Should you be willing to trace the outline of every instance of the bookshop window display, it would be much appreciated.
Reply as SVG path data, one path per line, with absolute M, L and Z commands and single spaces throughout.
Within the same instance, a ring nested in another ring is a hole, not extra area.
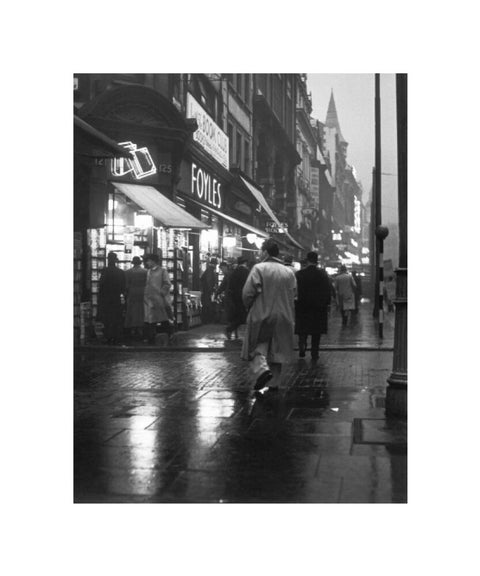
M 143 258 L 146 253 L 155 253 L 159 255 L 162 265 L 168 272 L 172 284 L 171 295 L 177 328 L 188 328 L 198 324 L 196 317 L 200 318 L 200 299 L 189 293 L 193 275 L 192 260 L 193 248 L 189 246 L 189 231 L 185 229 L 167 229 L 159 225 L 152 215 L 137 205 L 129 197 L 117 192 L 113 192 L 109 194 L 106 224 L 105 228 L 89 229 L 87 235 L 90 257 L 89 271 L 91 299 L 91 312 L 94 320 L 98 310 L 99 281 L 102 269 L 106 266 L 106 258 L 109 252 L 116 252 L 118 259 L 118 267 L 124 270 L 130 269 L 134 255 Z

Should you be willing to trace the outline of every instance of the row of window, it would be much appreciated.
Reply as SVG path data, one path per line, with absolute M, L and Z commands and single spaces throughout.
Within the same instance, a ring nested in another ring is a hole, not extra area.
M 234 127 L 229 121 L 228 126 L 229 150 L 229 160 L 231 165 L 236 165 L 244 172 L 249 175 L 251 168 L 251 143 L 249 138 L 245 134 L 234 128 Z
M 228 81 L 230 85 L 236 92 L 238 96 L 242 99 L 248 104 L 250 99 L 251 83 L 251 74 L 227 74 Z

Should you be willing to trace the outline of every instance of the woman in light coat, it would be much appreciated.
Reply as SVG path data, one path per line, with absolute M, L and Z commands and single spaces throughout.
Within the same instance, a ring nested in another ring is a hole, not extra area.
M 167 271 L 159 265 L 159 256 L 152 254 L 145 257 L 145 264 L 148 270 L 144 294 L 144 316 L 146 337 L 149 343 L 155 343 L 156 326 L 159 322 L 165 329 L 171 339 L 173 329 L 169 321 L 169 296 L 171 285 Z
M 270 390 L 277 390 L 280 383 L 282 365 L 291 359 L 294 346 L 294 326 L 295 320 L 294 301 L 296 294 L 296 278 L 292 268 L 286 267 L 278 257 L 279 252 L 278 245 L 272 240 L 266 240 L 262 247 L 264 260 L 253 267 L 245 283 L 242 293 L 243 303 L 248 311 L 246 331 L 242 351 L 242 358 L 250 361 L 250 369 L 256 391 L 264 388 L 268 381 Z

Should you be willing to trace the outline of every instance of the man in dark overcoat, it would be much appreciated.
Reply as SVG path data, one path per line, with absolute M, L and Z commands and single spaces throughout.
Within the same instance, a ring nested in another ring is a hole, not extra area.
M 295 332 L 299 337 L 299 357 L 305 357 L 308 336 L 311 335 L 311 353 L 312 359 L 318 359 L 320 336 L 327 333 L 328 323 L 328 308 L 331 297 L 331 287 L 329 277 L 325 270 L 318 268 L 318 254 L 314 252 L 308 252 L 306 260 L 306 267 L 296 273 L 298 292 L 296 304 L 296 321 Z
M 233 332 L 238 339 L 238 328 L 246 322 L 247 312 L 242 299 L 242 292 L 248 276 L 249 272 L 246 259 L 240 256 L 237 260 L 237 267 L 231 272 L 226 293 L 229 304 L 229 313 L 227 318 L 228 324 L 226 330 L 228 340 Z
M 107 259 L 108 265 L 102 272 L 99 283 L 99 295 L 98 318 L 104 325 L 104 333 L 107 343 L 114 344 L 119 342 L 123 336 L 123 306 L 121 296 L 125 294 L 125 272 L 117 267 L 118 258 L 116 252 L 110 252 Z

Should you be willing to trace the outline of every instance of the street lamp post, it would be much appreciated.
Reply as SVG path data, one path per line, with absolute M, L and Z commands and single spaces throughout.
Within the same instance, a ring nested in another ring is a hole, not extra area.
M 378 273 L 378 295 L 377 293 L 378 301 L 378 334 L 380 338 L 383 338 L 383 332 L 384 310 L 383 302 L 384 282 L 384 262 L 383 257 L 384 245 L 384 241 L 389 232 L 388 228 L 384 226 L 378 226 L 375 231 L 375 235 L 377 239 L 377 245 L 378 263 L 377 267 Z
M 386 399 L 386 415 L 406 418 L 407 414 L 407 281 L 407 74 L 396 74 L 397 133 L 398 162 L 398 198 L 399 220 L 399 267 L 395 270 L 396 278 L 394 351 L 392 374 L 387 380 L 388 384 Z
M 375 162 L 373 188 L 374 214 L 375 218 L 374 227 L 375 235 L 377 229 L 382 223 L 382 216 L 381 209 L 382 201 L 381 178 L 381 114 L 380 91 L 380 73 L 375 74 Z M 380 280 L 379 275 L 379 255 L 378 248 L 379 244 L 377 241 L 375 253 L 375 282 L 374 301 L 373 316 L 378 318 L 379 308 L 379 284 Z

